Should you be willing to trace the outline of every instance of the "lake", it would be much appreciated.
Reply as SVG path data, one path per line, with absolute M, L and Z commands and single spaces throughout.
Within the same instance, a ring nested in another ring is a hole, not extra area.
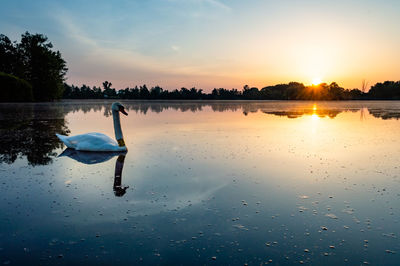
M 320 265 L 398 265 L 400 248 L 399 234 L 400 194 L 400 102 L 359 101 L 337 102 L 226 101 L 162 102 L 121 101 L 130 115 L 121 117 L 122 129 L 128 150 L 127 154 L 78 152 L 67 148 L 56 138 L 55 133 L 72 135 L 90 132 L 102 132 L 114 138 L 110 101 L 64 101 L 55 103 L 17 104 L 0 104 L 0 263 L 12 265 L 23 264 L 38 265 L 77 264 L 210 265 L 288 265 L 297 264 Z

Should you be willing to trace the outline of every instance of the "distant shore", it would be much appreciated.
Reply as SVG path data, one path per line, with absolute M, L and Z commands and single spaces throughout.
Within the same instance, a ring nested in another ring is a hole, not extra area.
M 330 84 L 324 83 L 316 85 L 305 86 L 303 83 L 293 82 L 264 87 L 261 89 L 245 85 L 242 90 L 233 89 L 215 88 L 209 93 L 205 93 L 202 89 L 198 89 L 194 87 L 190 89 L 184 87 L 180 89 L 176 89 L 171 91 L 165 90 L 158 85 L 149 89 L 146 85 L 139 86 L 117 90 L 113 88 L 111 82 L 105 81 L 102 88 L 95 86 L 91 87 L 84 85 L 80 87 L 64 83 L 63 99 L 123 99 L 146 100 L 315 100 L 333 101 L 338 100 L 400 100 L 400 81 L 386 81 L 382 83 L 378 83 L 373 86 L 366 93 L 366 88 L 361 89 L 344 89 L 334 82 Z

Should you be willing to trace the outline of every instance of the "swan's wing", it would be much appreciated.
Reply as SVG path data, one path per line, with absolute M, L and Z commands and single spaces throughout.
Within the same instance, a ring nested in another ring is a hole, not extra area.
M 67 147 L 82 151 L 125 151 L 127 147 L 119 147 L 117 142 L 106 135 L 101 133 L 88 133 L 72 136 L 65 136 L 57 134 L 60 139 Z
M 69 139 L 70 142 L 74 144 L 76 143 L 76 150 L 87 151 L 119 151 L 121 150 L 117 142 L 106 135 L 101 133 L 89 133 L 85 134 L 74 136 Z

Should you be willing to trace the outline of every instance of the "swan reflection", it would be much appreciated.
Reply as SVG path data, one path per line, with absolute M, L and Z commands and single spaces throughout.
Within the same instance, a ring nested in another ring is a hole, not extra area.
M 128 187 L 130 186 L 121 186 L 122 180 L 122 170 L 124 165 L 125 155 L 126 154 L 120 154 L 117 159 L 116 161 L 114 179 L 114 183 L 113 188 L 115 196 L 121 197 L 122 196 L 126 193 L 126 189 L 130 188 Z
M 61 153 L 58 157 L 68 157 L 74 160 L 84 164 L 96 164 L 105 162 L 118 155 L 116 162 L 115 168 L 113 189 L 115 196 L 120 197 L 124 195 L 129 186 L 122 186 L 122 172 L 124 164 L 125 157 L 127 152 L 98 152 L 78 151 L 74 149 L 68 148 Z

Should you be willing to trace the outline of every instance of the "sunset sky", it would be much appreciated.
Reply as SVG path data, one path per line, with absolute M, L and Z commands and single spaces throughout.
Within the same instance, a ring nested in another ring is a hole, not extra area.
M 121 89 L 130 86 L 145 84 L 149 86 L 159 85 L 167 89 L 195 86 L 209 92 L 213 87 L 241 88 L 246 84 L 259 87 L 293 81 L 309 84 L 316 78 L 328 83 L 335 81 L 345 88 L 359 88 L 364 78 L 372 85 L 383 80 L 400 80 L 400 0 L 339 0 L 333 1 L 315 0 L 249 1 L 237 0 L 175 0 L 63 1 L 2 0 L 0 12 L 0 32 L 15 40 L 19 40 L 22 32 L 44 33 L 62 54 L 68 65 L 68 83 L 78 85 L 99 85 L 105 80 L 111 81 L 116 89 Z

